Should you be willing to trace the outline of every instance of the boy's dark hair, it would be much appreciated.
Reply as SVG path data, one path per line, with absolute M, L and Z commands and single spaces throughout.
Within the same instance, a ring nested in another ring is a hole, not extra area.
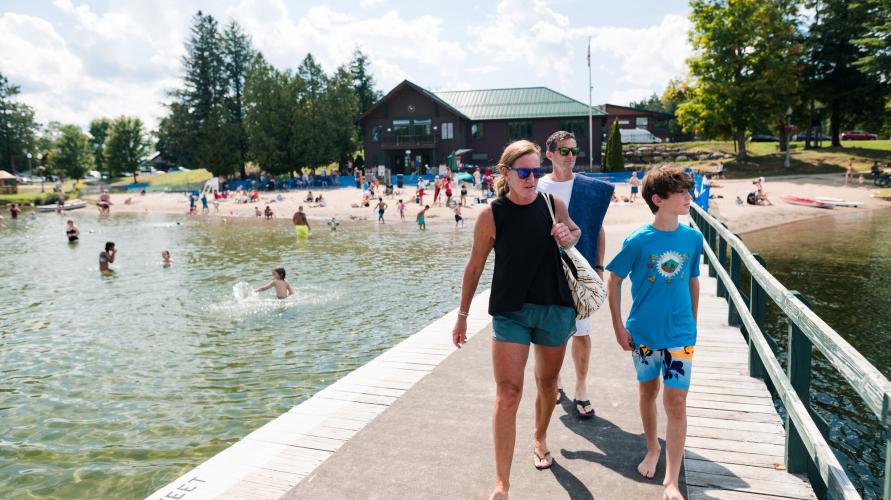
M 690 191 L 694 185 L 691 177 L 680 169 L 676 167 L 666 166 L 661 166 L 648 172 L 643 180 L 642 195 L 654 215 L 659 209 L 652 200 L 653 195 L 657 195 L 664 200 L 674 193 L 679 193 Z
M 286 275 L 285 269 L 282 267 L 278 267 L 272 270 L 279 275 L 280 279 L 285 279 Z
M 574 134 L 570 132 L 561 130 L 553 133 L 546 141 L 546 150 L 552 152 L 556 150 L 556 144 L 561 141 L 570 139 L 575 140 Z
M 105 251 L 107 252 L 111 250 L 115 246 L 114 242 L 108 241 L 105 245 Z

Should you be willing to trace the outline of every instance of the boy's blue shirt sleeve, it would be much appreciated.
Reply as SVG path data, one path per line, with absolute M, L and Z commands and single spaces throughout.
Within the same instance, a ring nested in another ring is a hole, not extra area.
M 690 268 L 690 278 L 695 278 L 699 277 L 700 273 L 700 265 L 703 248 L 703 238 L 701 234 L 697 232 L 697 243 L 691 259 L 690 260 L 691 263 Z
M 625 240 L 621 249 L 618 254 L 614 257 L 606 267 L 607 270 L 623 279 L 625 279 L 629 274 L 638 256 L 639 250 L 635 242 L 634 234 Z

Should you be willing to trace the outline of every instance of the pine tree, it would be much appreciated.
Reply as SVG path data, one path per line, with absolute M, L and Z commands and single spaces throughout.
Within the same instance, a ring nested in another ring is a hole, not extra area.
M 624 157 L 618 120 L 614 120 L 609 134 L 605 153 L 604 166 L 604 170 L 608 172 L 624 172 Z
M 264 171 L 274 175 L 280 175 L 295 171 L 297 166 L 292 148 L 294 141 L 294 117 L 297 113 L 297 93 L 294 80 L 287 72 L 280 72 L 267 63 L 262 54 L 258 53 L 254 58 L 248 69 L 244 92 L 245 108 L 244 122 L 249 141 L 249 154 L 253 161 Z
M 227 26 L 222 37 L 222 41 L 224 56 L 224 74 L 227 85 L 227 91 L 226 100 L 228 112 L 227 122 L 229 133 L 234 141 L 237 150 L 239 169 L 242 179 L 246 178 L 245 164 L 248 158 L 249 147 L 247 134 L 244 124 L 244 89 L 248 68 L 254 56 L 250 38 L 236 22 L 232 21 Z
M 369 109 L 382 97 L 382 93 L 375 89 L 374 79 L 370 73 L 368 56 L 361 51 L 360 49 L 356 48 L 353 54 L 353 58 L 349 66 L 349 70 L 352 76 L 354 89 L 359 102 L 359 114 L 365 113 Z
M 328 79 L 320 65 L 316 62 L 311 53 L 307 55 L 297 70 L 294 83 L 298 98 L 297 112 L 294 118 L 294 135 L 293 150 L 299 166 L 317 167 L 328 163 L 334 155 L 331 142 L 328 136 L 329 132 L 325 127 L 327 114 L 325 98 L 327 94 L 328 84 Z

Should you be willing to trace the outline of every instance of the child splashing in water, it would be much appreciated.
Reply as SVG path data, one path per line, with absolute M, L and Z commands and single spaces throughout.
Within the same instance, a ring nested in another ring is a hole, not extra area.
M 267 290 L 271 288 L 275 288 L 277 298 L 282 299 L 286 298 L 294 293 L 289 282 L 285 279 L 286 273 L 283 267 L 278 267 L 272 270 L 273 280 L 268 284 L 255 289 L 255 293 L 258 293 Z

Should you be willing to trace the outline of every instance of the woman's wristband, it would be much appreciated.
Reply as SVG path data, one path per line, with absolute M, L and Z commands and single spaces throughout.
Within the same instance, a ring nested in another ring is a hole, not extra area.
M 458 316 L 468 317 L 469 313 L 470 312 L 459 310 L 457 314 L 458 314 Z
M 593 268 L 594 270 L 605 271 L 605 269 L 603 265 L 594 265 Z

